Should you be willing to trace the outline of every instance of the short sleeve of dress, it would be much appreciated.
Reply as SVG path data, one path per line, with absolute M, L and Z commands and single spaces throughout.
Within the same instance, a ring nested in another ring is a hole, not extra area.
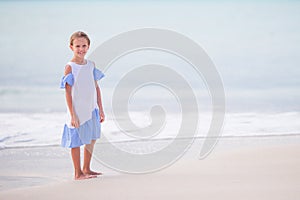
M 99 80 L 103 78 L 105 76 L 99 69 L 95 68 L 94 69 L 93 73 L 94 77 L 94 80 L 98 81 Z
M 70 73 L 62 77 L 60 85 L 60 88 L 63 89 L 65 88 L 67 82 L 70 86 L 73 86 L 74 82 L 74 79 L 73 74 Z

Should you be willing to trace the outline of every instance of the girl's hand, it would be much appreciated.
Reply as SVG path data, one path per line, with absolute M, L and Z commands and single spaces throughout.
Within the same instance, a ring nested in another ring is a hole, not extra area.
M 78 127 L 80 126 L 78 117 L 75 115 L 71 117 L 71 125 L 76 128 L 80 128 Z
M 101 112 L 100 113 L 100 123 L 101 123 L 105 120 L 105 116 L 103 111 Z

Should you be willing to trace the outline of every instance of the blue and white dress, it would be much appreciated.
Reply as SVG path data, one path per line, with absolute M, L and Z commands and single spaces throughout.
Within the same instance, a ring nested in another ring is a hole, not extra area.
M 90 144 L 91 140 L 95 140 L 100 138 L 101 126 L 100 122 L 99 109 L 97 103 L 97 95 L 95 83 L 95 80 L 99 80 L 103 78 L 104 74 L 99 70 L 95 66 L 93 62 L 86 60 L 87 61 L 85 65 L 80 65 L 73 62 L 68 62 L 72 69 L 71 73 L 67 74 L 62 78 L 60 88 L 65 88 L 66 84 L 72 85 L 72 102 L 74 111 L 78 118 L 80 125 L 78 129 L 71 125 L 71 115 L 68 109 L 68 118 L 64 127 L 61 144 L 63 147 L 72 148 L 78 147 L 85 144 Z

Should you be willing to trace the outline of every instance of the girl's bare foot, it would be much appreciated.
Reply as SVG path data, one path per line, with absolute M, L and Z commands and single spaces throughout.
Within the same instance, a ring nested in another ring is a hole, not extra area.
M 95 172 L 91 170 L 87 170 L 89 171 L 84 171 L 84 174 L 87 175 L 93 175 L 91 176 L 95 175 L 93 176 L 102 175 L 102 173 L 100 172 Z
M 87 179 L 94 178 L 98 177 L 96 175 L 86 174 L 79 174 L 81 175 L 76 175 L 75 178 L 75 180 L 82 180 Z

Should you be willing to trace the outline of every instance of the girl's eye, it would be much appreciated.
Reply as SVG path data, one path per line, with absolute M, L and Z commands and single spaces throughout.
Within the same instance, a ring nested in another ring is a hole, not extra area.
M 83 47 L 86 47 L 88 45 L 83 45 Z
M 78 48 L 81 46 L 77 45 L 74 47 Z

